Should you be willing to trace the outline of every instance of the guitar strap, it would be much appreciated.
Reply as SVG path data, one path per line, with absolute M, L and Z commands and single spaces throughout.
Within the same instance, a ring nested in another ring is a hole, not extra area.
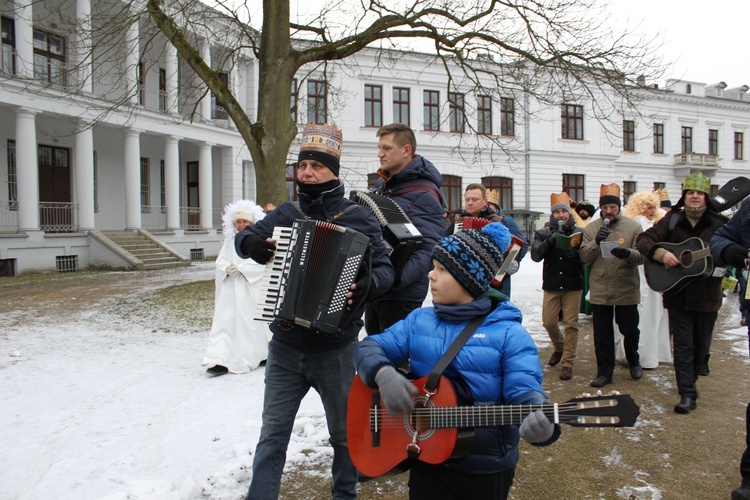
M 426 393 L 428 396 L 435 393 L 440 377 L 443 372 L 452 361 L 478 327 L 481 325 L 492 310 L 492 307 L 489 312 L 481 316 L 473 318 L 459 334 L 448 349 L 443 355 L 432 370 L 425 385 Z

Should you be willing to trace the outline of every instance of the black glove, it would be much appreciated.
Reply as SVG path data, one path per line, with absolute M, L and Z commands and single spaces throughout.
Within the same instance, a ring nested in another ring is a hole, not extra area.
M 555 247 L 556 237 L 560 234 L 559 231 L 554 231 L 545 241 L 546 244 L 550 247 Z
M 623 247 L 616 247 L 611 250 L 612 255 L 620 259 L 628 259 L 630 255 L 631 251 L 630 249 Z
M 739 244 L 730 244 L 722 250 L 721 255 L 722 260 L 737 268 L 742 269 L 746 267 L 745 261 L 748 257 L 749 249 Z
M 565 257 L 570 260 L 578 260 L 579 258 L 579 248 L 570 247 L 566 249 L 565 248 L 564 253 Z
M 250 234 L 241 243 L 241 249 L 244 255 L 246 255 L 257 263 L 265 265 L 270 260 L 276 249 L 275 245 L 266 241 L 265 237 Z
M 347 305 L 347 309 L 355 309 L 365 300 L 370 288 L 370 283 L 371 279 L 368 273 L 351 285 L 350 290 L 347 294 L 348 300 Z
M 598 232 L 595 238 L 596 243 L 599 244 L 609 236 L 610 232 L 606 227 L 602 227 Z

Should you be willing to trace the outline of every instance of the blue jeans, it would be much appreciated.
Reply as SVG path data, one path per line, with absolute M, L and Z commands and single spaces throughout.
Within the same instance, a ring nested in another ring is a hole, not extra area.
M 324 407 L 332 447 L 334 453 L 332 467 L 333 484 L 331 490 L 333 499 L 355 499 L 358 474 L 349 455 L 346 431 L 346 414 L 349 389 L 354 376 L 353 351 L 356 341 L 342 348 L 321 352 L 303 353 L 274 339 L 270 340 L 265 375 L 264 404 L 260 437 L 255 453 L 252 470 L 253 474 L 246 500 L 275 499 L 279 497 L 281 479 L 286 458 L 286 451 L 290 440 L 295 418 L 301 402 L 311 387 L 319 393 Z

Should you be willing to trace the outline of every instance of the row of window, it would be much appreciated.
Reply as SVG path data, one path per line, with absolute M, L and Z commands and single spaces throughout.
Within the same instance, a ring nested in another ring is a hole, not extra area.
M 635 122 L 631 120 L 625 120 L 623 123 L 623 149 L 626 151 L 635 151 Z M 681 129 L 681 154 L 690 154 L 694 152 L 693 131 L 693 127 L 683 126 Z M 664 145 L 664 124 L 657 123 L 653 125 L 653 153 L 662 154 L 665 152 Z M 734 132 L 733 157 L 736 160 L 744 160 L 744 132 Z M 708 129 L 708 155 L 719 155 L 719 129 Z

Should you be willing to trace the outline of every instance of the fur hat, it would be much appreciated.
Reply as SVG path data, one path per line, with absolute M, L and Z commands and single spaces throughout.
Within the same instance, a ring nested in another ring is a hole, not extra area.
M 571 211 L 571 200 L 567 192 L 562 192 L 558 194 L 554 193 L 550 194 L 550 199 L 551 213 L 553 213 L 558 209 L 564 209 L 570 213 Z
M 583 200 L 576 205 L 575 210 L 580 216 L 580 211 L 586 210 L 589 216 L 592 216 L 596 211 L 596 207 L 592 203 L 587 200 Z
M 600 193 L 599 206 L 610 204 L 615 204 L 619 207 L 621 207 L 620 190 L 619 186 L 615 183 L 608 184 L 602 184 L 600 187 Z
M 433 249 L 431 258 L 441 263 L 467 292 L 473 297 L 477 297 L 486 291 L 503 262 L 503 252 L 508 248 L 511 238 L 509 231 L 502 223 L 496 222 L 489 224 L 480 230 L 471 229 L 460 231 L 450 236 L 442 238 Z
M 335 125 L 323 124 L 307 124 L 303 130 L 298 158 L 298 162 L 307 159 L 318 161 L 327 167 L 338 177 L 340 169 L 340 159 L 343 141 L 343 134 Z
M 239 219 L 249 220 L 253 224 L 258 221 L 262 220 L 266 215 L 261 208 L 252 201 L 243 199 L 228 204 L 224 209 L 222 216 L 223 233 L 226 240 L 234 238 L 236 231 L 234 222 Z

